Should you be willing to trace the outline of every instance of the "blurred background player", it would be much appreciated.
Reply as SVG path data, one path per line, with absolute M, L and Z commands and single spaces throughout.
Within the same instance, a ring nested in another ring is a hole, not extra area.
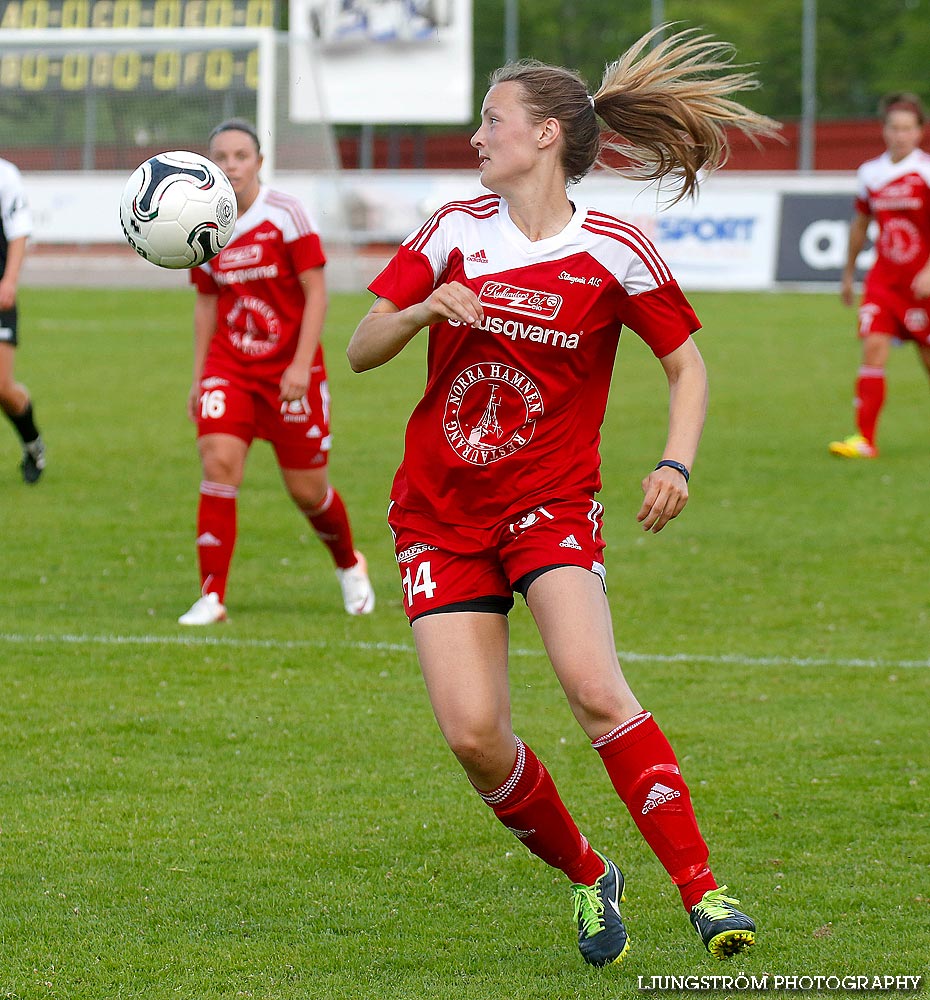
M 28 484 L 37 483 L 46 465 L 44 444 L 35 420 L 30 395 L 25 385 L 16 382 L 14 376 L 15 349 L 18 342 L 18 315 L 16 302 L 18 282 L 32 223 L 20 172 L 15 165 L 4 159 L 0 159 L 0 379 L 0 405 L 22 441 L 22 459 L 20 467 L 24 481 Z
M 857 433 L 828 445 L 831 453 L 844 458 L 877 458 L 876 431 L 886 392 L 885 368 L 893 341 L 913 341 L 923 364 L 930 376 L 930 182 L 930 157 L 919 148 L 926 114 L 918 96 L 910 93 L 887 94 L 880 106 L 886 152 L 859 167 L 855 217 L 851 222 L 847 260 L 842 277 L 841 298 L 847 306 L 854 302 L 853 282 L 857 257 L 864 247 L 870 222 L 874 217 L 879 227 L 875 263 L 866 277 L 858 324 L 862 347 L 861 362 L 855 387 L 855 417 Z
M 767 135 L 776 127 L 727 96 L 752 85 L 752 78 L 731 68 L 729 47 L 687 30 L 661 42 L 653 31 L 608 68 L 596 96 L 570 71 L 533 62 L 508 65 L 493 75 L 473 144 L 486 196 L 445 205 L 406 240 L 370 288 L 378 297 L 347 349 L 353 369 L 363 371 L 388 362 L 424 327 L 430 327 L 427 386 L 408 423 L 403 463 L 395 476 L 389 515 L 408 613 L 429 697 L 442 733 L 481 798 L 530 851 L 569 877 L 579 944 L 584 960 L 597 967 L 622 960 L 629 943 L 619 908 L 625 880 L 615 864 L 593 849 L 571 818 L 545 766 L 513 732 L 508 681 L 508 614 L 517 591 L 525 598 L 568 702 L 640 831 L 669 874 L 706 949 L 722 959 L 753 944 L 756 926 L 717 883 L 674 752 L 653 717 L 639 703 L 620 670 L 604 583 L 599 440 L 621 328 L 627 325 L 647 343 L 665 370 L 670 392 L 668 437 L 660 460 L 643 480 L 644 501 L 637 516 L 645 529 L 656 533 L 683 510 L 706 409 L 706 369 L 691 335 L 700 324 L 664 262 L 640 231 L 617 217 L 572 203 L 566 189 L 599 161 L 602 118 L 647 179 L 676 178 L 683 196 L 695 192 L 700 168 L 717 166 L 726 156 L 725 126 Z
M 369 614 L 376 603 L 363 556 L 354 549 L 348 514 L 341 498 L 328 481 L 327 464 L 330 442 L 328 389 L 320 339 L 327 306 L 323 250 L 317 233 L 298 199 L 260 184 L 262 157 L 256 132 L 249 122 L 232 119 L 218 126 L 210 137 L 208 156 L 228 175 L 237 197 L 238 219 L 231 240 L 216 258 L 190 273 L 195 288 L 193 381 L 188 404 L 189 414 L 196 423 L 203 472 L 197 518 L 197 539 L 202 595 L 178 621 L 185 625 L 207 625 L 226 618 L 225 591 L 237 531 L 237 498 L 250 445 L 256 436 L 272 443 L 287 491 L 331 554 L 348 614 Z

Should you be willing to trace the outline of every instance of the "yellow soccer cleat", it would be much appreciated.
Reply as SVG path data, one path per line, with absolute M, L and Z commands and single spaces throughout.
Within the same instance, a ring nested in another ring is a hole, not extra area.
M 873 459 L 878 457 L 878 450 L 872 445 L 860 434 L 854 434 L 841 441 L 834 441 L 829 444 L 829 452 L 839 457 Z

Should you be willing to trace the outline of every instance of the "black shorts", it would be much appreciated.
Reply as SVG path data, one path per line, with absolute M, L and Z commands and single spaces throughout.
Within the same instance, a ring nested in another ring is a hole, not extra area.
M 0 311 L 0 344 L 8 344 L 14 347 L 18 346 L 17 329 L 17 311 L 15 307 L 13 309 L 5 311 Z

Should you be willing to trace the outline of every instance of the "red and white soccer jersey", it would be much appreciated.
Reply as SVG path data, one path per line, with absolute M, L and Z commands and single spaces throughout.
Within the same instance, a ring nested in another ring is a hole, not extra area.
M 263 187 L 253 204 L 238 218 L 230 242 L 213 260 L 191 271 L 191 281 L 201 293 L 218 296 L 217 329 L 211 341 L 204 374 L 233 374 L 276 384 L 294 357 L 305 305 L 305 294 L 298 277 L 301 272 L 325 265 L 325 257 L 318 234 L 301 203 L 295 197 Z M 313 361 L 313 380 L 325 379 L 322 348 Z
M 860 213 L 873 216 L 881 229 L 876 245 L 877 258 L 866 282 L 866 297 L 874 289 L 888 289 L 909 295 L 912 278 L 930 260 L 930 156 L 921 150 L 916 150 L 895 164 L 887 152 L 863 164 L 858 170 L 856 208 Z
M 427 387 L 407 426 L 404 460 L 396 475 L 391 497 L 400 508 L 429 515 L 442 523 L 475 527 L 490 526 L 548 501 L 592 497 L 600 488 L 599 436 L 622 325 L 632 328 L 660 358 L 678 348 L 700 324 L 654 246 L 635 227 L 602 212 L 579 209 L 561 234 L 532 242 L 511 221 L 505 201 L 495 194 L 446 205 L 404 243 L 369 289 L 402 309 L 422 301 L 441 283 L 456 281 L 471 288 L 482 303 L 486 318 L 478 328 L 443 320 L 429 329 Z

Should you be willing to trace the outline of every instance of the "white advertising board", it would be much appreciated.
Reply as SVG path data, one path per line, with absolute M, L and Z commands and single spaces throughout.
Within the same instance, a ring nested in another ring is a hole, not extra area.
M 610 175 L 589 176 L 570 192 L 574 201 L 616 215 L 638 226 L 654 243 L 685 290 L 740 290 L 769 289 L 784 284 L 812 285 L 834 283 L 852 209 L 853 176 L 807 178 L 797 175 L 728 174 L 724 172 L 705 181 L 698 199 L 663 208 L 667 198 L 642 185 Z M 318 226 L 325 244 L 362 246 L 377 244 L 389 251 L 446 202 L 485 194 L 474 172 L 378 171 L 344 171 L 330 174 L 278 173 L 274 185 L 301 197 Z M 122 173 L 26 173 L 25 181 L 34 216 L 33 242 L 43 244 L 124 244 L 118 218 L 119 197 L 126 179 Z
M 470 121 L 473 116 L 472 0 L 290 0 L 290 116 L 293 121 L 324 121 L 334 123 L 449 123 Z

